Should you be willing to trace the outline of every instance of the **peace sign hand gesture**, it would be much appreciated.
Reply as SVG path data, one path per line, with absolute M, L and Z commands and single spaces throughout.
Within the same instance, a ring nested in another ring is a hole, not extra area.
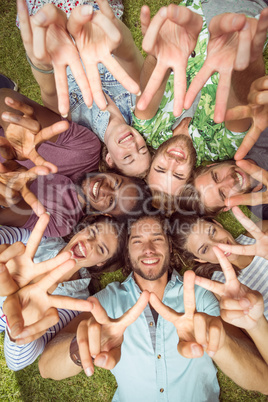
M 123 342 L 123 335 L 126 328 L 134 322 L 140 315 L 146 306 L 149 300 L 149 291 L 144 291 L 135 305 L 131 308 L 118 319 L 113 319 L 109 318 L 106 312 L 99 302 L 94 296 L 87 299 L 93 304 L 91 311 L 92 316 L 90 319 L 82 321 L 79 325 L 77 331 L 77 340 L 79 347 L 79 351 L 83 368 L 87 376 L 91 376 L 94 372 L 93 357 L 95 365 L 107 369 L 112 369 L 119 362 L 121 355 L 121 346 Z
M 219 317 L 210 316 L 204 313 L 197 313 L 196 311 L 194 286 L 195 282 L 195 275 L 193 271 L 186 271 L 184 275 L 183 294 L 185 313 L 178 313 L 161 302 L 153 292 L 150 296 L 150 303 L 155 310 L 166 320 L 172 322 L 176 329 L 179 337 L 179 342 L 177 348 L 179 353 L 186 358 L 194 358 L 201 357 L 205 351 L 212 357 L 223 346 L 225 338 L 225 333 L 223 326 Z
M 237 219 L 244 227 L 256 240 L 255 244 L 247 245 L 238 245 L 218 244 L 218 247 L 225 252 L 229 252 L 235 254 L 242 255 L 246 255 L 259 256 L 268 259 L 268 234 L 263 232 L 252 220 L 245 216 L 243 212 L 241 211 L 239 207 L 233 207 L 232 211 Z
M 48 293 L 50 288 L 59 281 L 61 277 L 74 268 L 75 260 L 68 260 L 63 263 L 51 271 L 47 269 L 48 274 L 42 277 L 38 282 L 25 286 L 17 291 L 15 283 L 7 270 L 2 267 L 2 272 L 0 272 L 0 277 L 5 283 L 9 285 L 10 294 L 3 303 L 3 311 L 6 316 L 10 332 L 12 338 L 16 339 L 16 343 L 20 345 L 31 342 L 44 334 L 46 330 L 57 323 L 59 319 L 57 308 L 69 309 L 81 311 L 90 311 L 92 306 L 90 302 L 69 297 L 61 296 L 52 296 Z
M 157 64 L 145 89 L 137 105 L 140 110 L 145 110 L 161 85 L 167 71 L 170 67 L 174 72 L 174 105 L 173 112 L 175 116 L 180 116 L 184 101 L 186 89 L 186 72 L 187 62 L 190 55 L 195 48 L 197 39 L 202 27 L 202 17 L 186 8 L 186 7 L 171 4 L 167 7 L 162 7 L 150 21 L 150 11 L 148 6 L 143 6 L 141 10 L 141 18 L 142 30 L 144 37 L 142 47 L 149 54 L 154 56 L 157 60 Z
M 69 126 L 68 121 L 59 121 L 48 127 L 41 129 L 39 122 L 35 119 L 34 110 L 31 106 L 6 96 L 5 100 L 5 104 L 15 110 L 22 112 L 23 116 L 7 112 L 2 113 L 2 119 L 9 124 L 5 131 L 5 138 L 0 138 L 0 147 L 2 156 L 8 159 L 25 160 L 29 159 L 36 165 L 48 167 L 52 173 L 56 173 L 58 169 L 55 165 L 45 160 L 37 151 L 37 147 L 43 142 L 49 140 L 54 137 L 67 130 Z
M 220 296 L 221 317 L 225 321 L 235 326 L 249 330 L 250 330 L 256 327 L 260 318 L 262 318 L 264 310 L 264 305 L 262 295 L 258 292 L 252 290 L 240 283 L 231 264 L 221 250 L 216 247 L 212 247 L 218 259 L 223 271 L 226 281 L 225 283 L 221 283 L 196 276 L 195 283 L 200 286 Z
M 4 261 L 3 257 L 1 262 L 5 262 L 8 270 L 13 279 L 18 285 L 21 288 L 25 286 L 29 283 L 34 279 L 48 272 L 63 263 L 70 258 L 70 253 L 68 252 L 61 253 L 57 256 L 52 259 L 42 262 L 35 264 L 33 261 L 34 256 L 40 243 L 41 239 L 49 221 L 49 214 L 43 214 L 39 219 L 36 224 L 31 234 L 26 247 L 24 245 L 24 252 L 8 260 Z M 18 243 L 16 243 L 7 250 L 8 251 Z

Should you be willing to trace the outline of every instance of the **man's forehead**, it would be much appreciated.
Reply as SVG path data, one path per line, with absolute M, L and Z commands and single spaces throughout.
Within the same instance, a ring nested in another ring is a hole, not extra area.
M 164 232 L 161 224 L 158 220 L 151 218 L 146 218 L 138 221 L 133 224 L 132 224 L 131 228 L 130 237 L 139 235 L 139 236 L 151 234 L 160 234 L 164 235 Z

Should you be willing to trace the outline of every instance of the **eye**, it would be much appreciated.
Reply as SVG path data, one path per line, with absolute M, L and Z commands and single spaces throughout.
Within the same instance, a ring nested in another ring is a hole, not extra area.
M 206 246 L 202 248 L 201 253 L 202 254 L 203 254 L 207 253 L 208 249 L 208 246 Z
M 113 197 L 111 197 L 109 202 L 109 206 L 110 208 L 113 204 Z
M 133 244 L 138 244 L 142 242 L 140 240 L 136 240 L 131 243 Z
M 123 158 L 124 160 L 130 157 L 132 155 L 128 155 Z
M 225 201 L 226 197 L 226 196 L 222 190 L 219 190 L 219 194 L 222 201 Z
M 154 241 L 163 241 L 163 238 L 162 238 L 158 237 L 160 238 L 155 238 Z
M 120 180 L 116 179 L 114 187 L 114 190 L 118 187 L 119 181 Z
M 213 178 L 216 183 L 218 183 L 219 179 L 218 178 L 218 174 L 215 172 L 213 172 Z
M 89 234 L 91 238 L 95 239 L 96 237 L 96 233 L 94 229 L 92 227 L 89 231 Z
M 143 146 L 140 148 L 139 147 L 139 152 L 143 154 L 146 154 L 147 152 L 147 148 L 145 145 Z M 140 152 L 143 150 L 145 150 L 145 152 Z
M 98 252 L 102 255 L 104 255 L 104 248 L 102 246 L 98 246 Z

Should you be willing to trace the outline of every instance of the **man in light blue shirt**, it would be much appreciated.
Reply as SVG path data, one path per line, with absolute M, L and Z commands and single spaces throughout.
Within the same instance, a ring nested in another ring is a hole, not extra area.
M 232 334 L 226 332 L 220 318 L 218 302 L 213 294 L 195 285 L 195 274 L 191 271 L 185 272 L 183 283 L 181 276 L 171 268 L 174 262 L 171 253 L 171 246 L 162 221 L 158 218 L 145 216 L 133 223 L 130 229 L 127 264 L 133 271 L 123 283 L 112 283 L 94 297 L 89 299 L 93 304 L 92 315 L 86 313 L 75 319 L 48 344 L 39 362 L 41 376 L 58 380 L 78 374 L 83 368 L 88 377 L 94 373 L 94 365 L 112 370 L 119 386 L 114 396 L 114 401 L 214 401 L 219 398 L 219 387 L 212 358 L 223 371 L 243 387 L 265 392 L 265 365 L 249 346 L 235 341 L 234 338 L 244 337 L 240 331 L 232 326 Z M 264 370 L 263 378 L 259 373 Z

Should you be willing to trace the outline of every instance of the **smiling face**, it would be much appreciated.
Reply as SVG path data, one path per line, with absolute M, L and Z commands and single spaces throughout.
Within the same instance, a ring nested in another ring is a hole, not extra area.
M 211 208 L 215 207 L 225 207 L 225 199 L 235 195 L 248 193 L 257 188 L 259 183 L 248 174 L 236 165 L 234 161 L 227 161 L 212 165 L 207 169 L 205 173 L 201 174 L 195 179 L 194 184 L 196 188 L 201 194 L 201 200 L 206 206 Z
M 183 134 L 171 138 L 160 146 L 151 164 L 150 172 L 147 177 L 148 186 L 171 195 L 178 195 L 180 190 L 186 183 L 192 171 L 195 161 L 195 151 L 193 147 L 191 139 L 187 136 Z
M 167 238 L 163 230 L 162 226 L 158 220 L 151 218 L 142 218 L 132 225 L 128 244 L 129 256 L 130 261 L 134 274 L 139 276 L 144 279 L 151 281 L 159 279 L 168 271 L 170 258 L 169 243 Z
M 81 185 L 82 195 L 85 201 L 91 205 L 95 209 L 99 211 L 109 213 L 114 216 L 126 214 L 133 209 L 137 202 L 139 195 L 138 187 L 127 177 L 116 174 L 110 173 L 103 174 L 99 173 L 94 174 L 88 174 L 86 178 L 83 179 Z
M 123 123 L 122 123 L 113 127 L 113 128 L 105 140 L 108 151 L 106 158 L 107 164 L 111 167 L 116 167 L 123 173 L 129 176 L 140 176 L 148 170 L 151 161 L 151 157 L 143 137 L 133 128 Z
M 100 264 L 101 265 L 115 254 L 118 244 L 117 233 L 114 227 L 109 223 L 104 222 L 93 224 L 80 231 L 74 236 L 72 238 L 63 250 L 64 251 L 72 251 L 73 255 L 73 258 L 77 260 L 76 268 L 89 267 Z
M 237 244 L 231 234 L 222 227 L 218 223 L 206 221 L 199 218 L 198 223 L 193 226 L 190 234 L 187 241 L 186 246 L 188 251 L 195 255 L 196 259 L 201 262 L 208 262 L 218 264 L 219 262 L 213 250 L 213 246 L 216 246 L 220 243 L 235 245 Z M 225 254 L 229 261 L 234 263 L 237 259 L 237 255 L 227 253 Z

